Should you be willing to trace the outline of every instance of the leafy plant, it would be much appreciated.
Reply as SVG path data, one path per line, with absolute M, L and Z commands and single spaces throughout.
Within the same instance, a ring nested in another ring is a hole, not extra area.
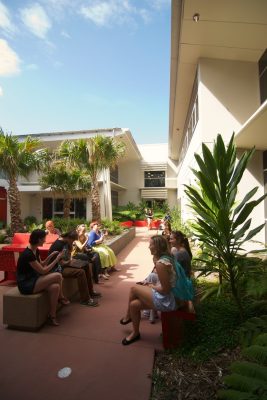
M 87 226 L 91 225 L 88 223 L 83 219 L 75 218 L 71 219 L 59 218 L 54 218 L 53 220 L 55 227 L 59 229 L 62 232 L 60 233 L 65 233 L 72 230 L 75 230 L 77 226 L 81 224 L 86 224 Z M 45 224 L 45 222 L 47 221 L 43 221 L 44 226 Z
M 113 138 L 100 135 L 95 136 L 86 140 L 82 139 L 75 141 L 71 141 L 67 140 L 63 142 L 60 147 L 61 155 L 65 158 L 67 158 L 72 166 L 81 170 L 87 175 L 91 183 L 90 190 L 92 206 L 92 220 L 100 220 L 100 202 L 98 180 L 101 173 L 105 173 L 105 170 L 111 167 L 114 167 L 125 153 L 125 146 L 123 142 L 116 142 Z
M 42 223 L 38 224 L 34 223 L 32 224 L 27 227 L 27 231 L 30 232 L 31 232 L 36 229 L 44 229 L 44 225 Z
M 196 361 L 201 361 L 206 360 L 223 349 L 230 349 L 235 347 L 238 343 L 238 329 L 241 322 L 237 306 L 230 295 L 226 293 L 224 297 L 218 297 L 214 294 L 195 305 L 197 318 L 195 323 L 189 321 L 185 323 L 185 340 L 182 347 L 177 351 L 177 355 L 185 356 Z M 197 291 L 205 291 L 213 288 L 217 288 L 217 284 L 210 282 L 197 282 Z
M 218 392 L 218 398 L 227 400 L 247 398 L 250 399 L 267 399 L 267 315 L 263 315 L 264 316 L 250 318 L 239 328 L 240 337 L 240 341 L 243 346 L 242 354 L 248 361 L 243 360 L 232 363 L 230 367 L 232 374 L 224 377 L 224 382 L 227 386 L 227 388 Z
M 17 184 L 18 177 L 21 176 L 27 178 L 31 171 L 39 171 L 42 169 L 44 160 L 47 158 L 47 150 L 43 149 L 40 149 L 41 142 L 37 139 L 28 136 L 22 143 L 17 136 L 10 134 L 5 134 L 0 127 L 0 168 L 3 176 L 7 181 L 9 186 L 8 191 L 8 197 L 10 206 L 11 228 L 12 233 L 24 231 L 21 216 L 20 195 Z
M 24 222 L 23 220 L 25 226 L 26 226 L 27 231 L 28 229 L 28 227 L 34 224 L 37 224 L 37 218 L 34 216 L 26 216 L 28 217 L 24 218 Z
M 188 237 L 192 236 L 192 232 L 191 232 L 189 227 L 188 224 L 183 223 L 181 216 L 181 211 L 179 207 L 177 205 L 170 210 L 171 222 L 171 224 L 172 230 L 176 230 L 181 231 Z
M 257 186 L 249 191 L 238 205 L 236 204 L 237 188 L 249 161 L 253 155 L 254 149 L 244 152 L 238 161 L 237 157 L 233 134 L 227 148 L 225 146 L 221 135 L 218 135 L 212 153 L 206 145 L 202 143 L 202 157 L 195 153 L 195 157 L 199 170 L 191 169 L 198 180 L 195 187 L 186 185 L 186 193 L 191 201 L 191 206 L 196 214 L 196 223 L 192 225 L 195 234 L 199 240 L 205 244 L 205 249 L 209 257 L 215 257 L 217 266 L 220 276 L 230 284 L 232 294 L 239 308 L 240 315 L 243 315 L 243 311 L 238 284 L 246 272 L 244 265 L 245 256 L 240 255 L 244 243 L 251 239 L 263 228 L 265 223 L 250 230 L 252 220 L 249 216 L 253 210 L 267 195 L 262 196 L 256 200 L 251 200 L 257 191 Z M 203 263 L 206 263 L 206 274 L 213 272 L 207 259 L 202 258 Z
M 101 220 L 103 228 L 107 230 L 110 235 L 118 235 L 122 233 L 123 232 L 123 228 L 121 227 L 119 222 L 117 221 L 110 221 L 106 219 Z
M 0 241 L 1 245 L 3 243 L 5 243 L 5 238 L 6 240 L 7 235 L 3 233 L 0 233 Z

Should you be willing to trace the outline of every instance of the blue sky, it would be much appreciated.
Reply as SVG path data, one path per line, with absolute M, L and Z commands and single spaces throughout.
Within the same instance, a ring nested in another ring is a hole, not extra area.
M 0 126 L 6 133 L 21 134 L 73 130 L 121 127 L 130 129 L 137 143 L 162 143 L 168 140 L 169 77 L 170 63 L 170 0 L 39 0 L 35 1 L 19 0 L 0 0 Z

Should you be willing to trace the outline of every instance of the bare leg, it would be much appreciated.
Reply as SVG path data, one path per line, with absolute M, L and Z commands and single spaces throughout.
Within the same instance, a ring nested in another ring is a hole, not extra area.
M 133 286 L 130 291 L 128 306 L 125 319 L 123 320 L 131 319 L 133 326 L 133 330 L 129 336 L 127 336 L 127 342 L 139 335 L 139 328 L 141 316 L 141 309 L 155 309 L 154 304 L 152 298 L 152 288 L 145 286 Z
M 62 276 L 60 273 L 54 272 L 56 273 L 49 273 L 51 274 L 41 276 L 38 278 L 34 287 L 33 293 L 38 293 L 44 290 L 48 291 L 50 303 L 50 314 L 52 318 L 56 318 L 56 312 L 59 294 L 60 292 L 60 287 L 62 284 Z

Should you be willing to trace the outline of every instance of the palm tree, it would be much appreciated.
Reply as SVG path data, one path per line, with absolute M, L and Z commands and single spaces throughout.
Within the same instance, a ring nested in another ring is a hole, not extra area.
M 44 160 L 46 153 L 45 149 L 40 149 L 40 143 L 39 139 L 34 139 L 29 136 L 22 142 L 19 141 L 18 137 L 10 134 L 5 134 L 0 128 L 0 169 L 4 177 L 8 182 L 9 187 L 8 190 L 8 197 L 10 206 L 11 224 L 11 233 L 22 231 L 23 227 L 21 216 L 20 194 L 17 185 L 17 180 L 19 176 L 27 177 L 34 170 L 39 170 L 42 164 L 40 160 Z
M 63 208 L 63 218 L 70 218 L 70 209 L 72 196 L 75 194 L 82 194 L 88 192 L 90 189 L 90 178 L 84 171 L 77 168 L 73 166 L 65 159 L 54 159 L 46 168 L 42 176 L 40 177 L 39 182 L 42 189 L 46 189 L 50 188 L 53 192 L 62 194 L 64 203 Z M 60 150 L 58 153 L 60 157 Z
M 108 168 L 114 167 L 125 152 L 125 145 L 121 142 L 116 142 L 113 138 L 100 135 L 94 137 L 87 140 L 81 139 L 75 142 L 67 141 L 63 142 L 61 146 L 61 154 L 69 157 L 76 166 L 84 170 L 90 177 L 91 183 L 91 187 L 92 217 L 93 220 L 100 220 L 100 201 L 98 181 L 99 176 L 102 171 Z

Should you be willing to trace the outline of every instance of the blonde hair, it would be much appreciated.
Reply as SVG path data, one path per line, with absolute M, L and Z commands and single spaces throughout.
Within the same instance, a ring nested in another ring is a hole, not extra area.
M 156 255 L 157 257 L 161 257 L 163 255 L 167 255 L 171 256 L 169 245 L 168 241 L 167 240 L 164 236 L 160 235 L 155 235 L 151 237 L 152 242 L 153 241 L 155 248 Z

